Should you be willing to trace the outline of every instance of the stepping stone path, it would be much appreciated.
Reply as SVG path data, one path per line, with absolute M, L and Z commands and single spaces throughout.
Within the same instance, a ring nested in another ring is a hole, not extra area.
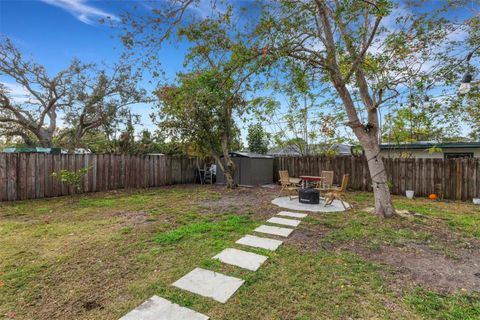
M 153 296 L 136 308 L 121 318 L 119 320 L 208 320 L 209 317 L 184 307 L 174 304 L 167 300 L 157 296 Z
M 283 242 L 279 240 L 272 239 L 259 237 L 251 235 L 247 235 L 236 241 L 237 244 L 240 244 L 252 247 L 260 248 L 268 250 L 275 251 Z
M 266 261 L 268 257 L 261 255 L 253 253 L 231 248 L 227 248 L 217 255 L 212 258 L 217 259 L 224 263 L 234 265 L 248 270 L 255 271 Z
M 307 216 L 307 214 L 296 213 L 292 212 L 284 211 L 282 211 L 278 213 L 277 216 L 284 216 L 288 217 L 299 218 L 301 219 Z
M 196 268 L 189 273 L 172 284 L 174 286 L 203 296 L 212 298 L 218 302 L 225 303 L 245 281 L 243 280 L 200 268 Z
M 196 268 L 172 284 L 173 286 L 202 296 L 211 298 L 222 303 L 226 303 L 231 296 L 235 293 L 244 282 L 244 280 L 208 270 L 200 268 Z M 208 320 L 209 317 L 173 303 L 157 296 L 153 296 L 119 320 Z M 269 257 L 233 248 L 227 248 L 211 259 L 217 259 L 222 262 L 252 271 L 256 271 Z M 275 251 L 283 242 L 279 240 L 251 235 L 246 235 L 235 242 L 241 245 Z M 302 219 L 308 215 L 306 214 L 285 211 L 281 211 L 275 216 L 266 221 L 269 223 L 295 227 L 299 225 L 301 221 L 290 218 Z M 267 225 L 262 225 L 254 230 L 256 232 L 284 237 L 288 237 L 294 229 Z
M 269 234 L 274 235 L 282 236 L 284 237 L 288 237 L 293 230 L 294 229 L 279 227 L 264 225 L 262 225 L 260 226 L 254 230 L 256 232 Z
M 268 219 L 267 222 L 277 224 L 289 226 L 294 227 L 298 226 L 300 223 L 300 221 L 298 220 L 289 219 L 274 217 Z

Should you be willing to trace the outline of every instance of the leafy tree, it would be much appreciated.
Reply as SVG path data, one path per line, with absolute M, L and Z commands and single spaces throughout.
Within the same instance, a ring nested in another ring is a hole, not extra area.
M 63 110 L 65 114 L 64 120 L 71 129 L 68 138 L 70 147 L 74 148 L 80 145 L 82 139 L 87 132 L 96 129 L 105 129 L 106 126 L 128 124 L 132 117 L 130 110 L 130 106 L 136 103 L 149 101 L 146 97 L 146 91 L 137 88 L 137 84 L 141 78 L 139 73 L 133 73 L 129 64 L 118 64 L 111 67 L 109 72 L 97 68 L 96 66 L 92 65 L 84 72 L 76 75 L 71 87 L 70 100 Z
M 234 179 L 235 165 L 228 152 L 239 146 L 239 130 L 234 120 L 246 117 L 254 109 L 259 109 L 262 102 L 246 98 L 247 92 L 253 91 L 252 77 L 260 69 L 268 65 L 268 61 L 259 64 L 257 58 L 264 56 L 264 50 L 251 50 L 250 40 L 235 31 L 238 26 L 227 11 L 225 18 L 220 21 L 213 19 L 199 19 L 193 14 L 186 19 L 188 4 L 180 2 L 165 2 L 158 5 L 165 5 L 165 9 L 155 9 L 148 16 L 137 19 L 131 15 L 125 17 L 127 31 L 122 39 L 126 46 L 142 55 L 143 64 L 153 69 L 153 76 L 160 74 L 157 69 L 158 51 L 165 40 L 189 41 L 191 45 L 185 59 L 184 66 L 189 66 L 192 70 L 178 76 L 178 85 L 168 85 L 161 88 L 158 95 L 162 104 L 160 108 L 160 127 L 162 132 L 185 144 L 197 155 L 207 155 L 215 158 L 225 175 L 227 187 L 235 187 Z M 165 22 L 158 25 L 159 18 Z
M 247 139 L 248 143 L 249 151 L 264 154 L 268 152 L 269 138 L 269 134 L 265 131 L 260 123 L 249 125 Z
M 140 154 L 146 154 L 150 153 L 159 152 L 159 150 L 158 146 L 155 142 L 150 131 L 144 129 L 141 133 L 140 139 L 137 143 L 137 152 Z
M 445 54 L 454 43 L 448 43 L 448 37 L 456 28 L 456 24 L 447 20 L 439 13 L 446 8 L 423 10 L 418 8 L 422 3 L 416 4 L 408 1 L 396 2 L 384 0 L 372 1 L 329 1 L 325 0 L 307 1 L 284 0 L 265 4 L 260 21 L 255 30 L 257 36 L 263 39 L 263 46 L 267 46 L 272 55 L 280 55 L 286 59 L 296 62 L 323 76 L 323 81 L 328 81 L 333 87 L 347 117 L 348 124 L 364 149 L 374 187 L 374 194 L 376 213 L 383 217 L 394 216 L 394 211 L 388 185 L 385 167 L 379 153 L 379 109 L 389 101 L 401 95 L 405 95 L 404 87 L 413 86 L 417 92 L 424 91 L 446 74 L 433 68 L 421 68 L 425 63 L 434 61 L 442 65 L 448 60 Z M 400 5 L 410 14 L 393 16 L 388 23 L 382 23 L 385 17 L 391 16 Z
M 471 127 L 470 138 L 476 141 L 480 141 L 480 89 L 476 88 L 470 93 L 465 106 L 464 107 L 465 112 L 464 115 L 464 119 Z
M 188 30 L 188 40 L 194 43 L 191 55 L 208 57 L 227 57 L 237 65 L 244 62 L 244 68 L 258 74 L 267 74 L 273 64 L 287 62 L 311 73 L 319 75 L 319 81 L 329 83 L 334 91 L 333 98 L 341 103 L 348 125 L 364 149 L 373 183 L 376 212 L 379 216 L 389 217 L 394 215 L 384 164 L 379 154 L 380 119 L 379 110 L 387 103 L 400 96 L 406 96 L 406 86 L 419 92 L 427 91 L 436 83 L 447 76 L 452 80 L 456 75 L 448 73 L 449 63 L 456 60 L 445 53 L 454 52 L 459 45 L 458 41 L 449 41 L 449 35 L 459 30 L 457 21 L 449 21 L 443 14 L 452 3 L 448 2 L 434 9 L 424 10 L 423 2 L 378 0 L 374 1 L 360 0 L 314 0 L 308 1 L 296 0 L 263 1 L 240 8 L 237 2 L 213 1 L 212 14 L 202 20 L 191 16 L 199 2 L 186 0 L 164 2 L 145 19 L 134 20 L 124 38 L 126 45 L 142 44 L 152 49 L 151 42 L 158 48 L 160 42 L 182 28 Z M 434 61 L 434 66 L 429 68 L 423 66 Z M 409 14 L 397 14 L 400 8 Z M 240 22 L 236 17 L 249 17 Z M 236 28 L 231 28 L 232 21 Z
M 234 187 L 234 166 L 229 155 L 235 135 L 239 133 L 233 120 L 233 110 L 243 105 L 242 98 L 233 92 L 233 81 L 217 70 L 210 70 L 209 69 L 187 74 L 179 75 L 179 86 L 165 86 L 158 91 L 158 96 L 161 102 L 159 113 L 159 126 L 162 131 L 193 147 L 195 153 L 213 157 L 220 166 L 226 177 L 228 187 Z M 220 156 L 224 156 L 224 161 L 221 161 Z
M 100 128 L 104 125 L 124 118 L 129 105 L 144 100 L 145 92 L 136 88 L 139 75 L 131 72 L 131 68 L 124 64 L 119 64 L 111 68 L 111 72 L 100 69 L 95 64 L 84 64 L 75 59 L 68 68 L 61 71 L 54 76 L 50 76 L 44 66 L 24 58 L 21 52 L 15 47 L 10 39 L 4 38 L 0 44 L 0 75 L 4 76 L 5 81 L 10 81 L 15 83 L 25 90 L 26 96 L 19 99 L 12 96 L 9 88 L 5 84 L 0 84 L 0 130 L 4 136 L 20 136 L 28 146 L 38 144 L 44 147 L 52 147 L 55 135 L 58 129 L 59 114 L 63 116 L 62 120 L 68 126 L 68 130 L 63 130 L 61 140 L 68 136 L 69 146 L 72 150 L 79 145 L 82 138 L 88 131 Z
M 385 123 L 382 129 L 382 141 L 389 143 L 399 143 L 423 141 L 444 141 L 459 134 L 459 126 L 458 118 L 448 116 L 449 112 L 442 103 L 431 101 L 426 101 L 421 104 L 417 104 L 412 100 L 406 105 L 402 105 L 397 109 L 385 116 Z M 439 116 L 445 114 L 447 116 Z
M 129 115 L 129 117 L 125 130 L 121 133 L 119 138 L 117 142 L 117 152 L 125 154 L 134 154 L 136 153 L 135 142 L 135 138 L 134 136 L 135 132 L 131 115 Z
M 345 140 L 341 135 L 345 114 L 335 106 L 335 100 L 326 98 L 332 94 L 329 86 L 322 83 L 318 77 L 305 68 L 300 68 L 290 62 L 282 66 L 286 73 L 283 79 L 275 78 L 272 85 L 273 95 L 283 97 L 288 110 L 278 113 L 276 109 L 269 113 L 268 122 L 274 126 L 275 130 L 274 139 L 277 147 L 287 147 L 294 148 L 300 155 L 307 155 L 326 152 L 332 146 Z M 283 103 L 277 102 L 278 107 Z
M 68 97 L 70 85 L 74 76 L 78 72 L 82 72 L 85 67 L 81 65 L 76 61 L 67 69 L 61 71 L 51 78 L 43 66 L 31 61 L 25 60 L 20 52 L 7 37 L 0 40 L 0 75 L 15 82 L 25 90 L 26 95 L 18 103 L 11 95 L 8 87 L 0 84 L 0 128 L 4 136 L 21 136 L 28 145 L 33 145 L 32 135 L 42 147 L 51 147 L 54 133 L 57 126 L 57 117 L 58 109 L 63 107 Z

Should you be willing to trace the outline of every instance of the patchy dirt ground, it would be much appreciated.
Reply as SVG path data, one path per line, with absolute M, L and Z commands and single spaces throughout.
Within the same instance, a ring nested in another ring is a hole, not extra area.
M 357 247 L 352 248 L 354 252 L 366 258 L 371 261 L 388 265 L 394 269 L 392 280 L 394 286 L 402 288 L 408 286 L 413 287 L 418 285 L 445 294 L 451 294 L 460 291 L 475 291 L 480 292 L 480 255 L 478 250 L 467 250 L 455 253 L 461 258 L 453 259 L 434 251 L 425 245 L 419 244 L 410 244 L 403 247 L 383 246 L 378 250 L 368 250 Z
M 422 240 L 417 239 L 404 241 L 398 245 L 392 245 L 384 244 L 373 249 L 369 247 L 367 239 L 361 239 L 345 243 L 341 242 L 335 243 L 322 241 L 330 233 L 331 229 L 323 223 L 312 223 L 299 227 L 286 242 L 302 250 L 307 251 L 330 250 L 328 251 L 343 250 L 353 252 L 373 262 L 386 265 L 391 268 L 395 276 L 391 286 L 398 288 L 413 287 L 417 285 L 443 293 L 451 293 L 461 291 L 480 291 L 480 241 L 459 235 L 447 227 L 444 218 L 420 216 L 409 219 L 402 219 L 399 223 L 402 228 L 430 234 L 433 238 Z M 234 210 L 244 213 L 253 212 L 259 215 L 268 216 L 278 211 L 278 207 L 271 205 L 270 201 L 277 195 L 279 189 L 257 188 L 239 188 L 236 192 L 219 190 L 222 195 L 220 199 L 208 201 L 202 205 L 202 210 L 208 211 L 215 210 Z M 322 222 L 323 213 L 310 214 L 309 219 Z M 365 208 L 365 201 L 353 201 L 355 208 Z M 347 220 L 356 211 L 343 214 Z
M 253 213 L 264 217 L 274 214 L 279 208 L 270 202 L 277 196 L 280 189 L 275 187 L 275 189 L 259 187 L 254 188 L 240 187 L 234 190 L 227 190 L 219 186 L 210 187 L 219 192 L 219 197 L 216 199 L 208 199 L 202 202 L 200 206 L 203 212 L 207 213 L 213 211 L 229 211 L 243 214 L 248 213 Z
M 403 300 L 405 292 L 419 287 L 441 295 L 441 299 L 480 293 L 480 238 L 477 234 L 480 217 L 473 206 L 462 203 L 430 203 L 419 199 L 411 203 L 395 197 L 395 204 L 399 207 L 421 213 L 421 216 L 380 219 L 363 211 L 374 202 L 369 193 L 350 193 L 355 209 L 345 213 L 311 213 L 286 241 L 281 251 L 286 255 L 274 253 L 269 264 L 256 275 L 261 279 L 284 277 L 281 285 L 272 280 L 256 282 L 256 278 L 247 281 L 257 296 L 240 292 L 237 304 L 221 308 L 212 303 L 174 292 L 168 284 L 247 232 L 251 232 L 251 228 L 219 232 L 209 228 L 226 217 L 241 215 L 252 225 L 261 223 L 281 209 L 271 204 L 280 189 L 258 188 L 243 188 L 228 190 L 218 186 L 174 186 L 136 192 L 115 192 L 82 196 L 74 205 L 64 198 L 21 202 L 0 205 L 0 317 L 23 319 L 114 319 L 153 294 L 161 294 L 181 304 L 198 306 L 199 311 L 210 311 L 213 319 L 241 319 L 245 305 L 270 318 L 295 319 L 304 312 L 304 319 L 331 318 L 386 318 L 390 311 L 400 318 L 413 319 Z M 155 242 L 155 237 L 173 230 L 180 231 L 171 246 L 162 246 Z M 287 309 L 275 310 L 278 304 L 271 301 L 272 296 L 287 306 L 293 293 L 298 304 L 305 303 L 294 313 Z M 365 283 L 365 288 L 357 291 L 360 283 Z M 343 311 L 329 313 L 333 307 Z M 380 312 L 378 302 L 386 309 Z M 387 292 L 394 292 L 396 297 L 389 296 Z M 477 309 L 480 302 L 474 302 Z

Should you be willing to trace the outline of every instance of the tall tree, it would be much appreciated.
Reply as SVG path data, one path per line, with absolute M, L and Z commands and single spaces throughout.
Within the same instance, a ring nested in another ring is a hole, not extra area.
M 76 61 L 67 69 L 61 71 L 54 76 L 49 76 L 45 68 L 41 65 L 23 58 L 21 53 L 8 38 L 2 38 L 0 45 L 0 76 L 6 81 L 11 80 L 24 90 L 25 95 L 20 101 L 11 95 L 11 90 L 5 85 L 0 85 L 0 129 L 5 136 L 21 136 L 27 144 L 33 144 L 30 134 L 37 139 L 39 145 L 43 147 L 51 147 L 53 136 L 57 127 L 57 119 L 58 109 L 64 107 L 67 100 L 72 79 L 76 73 L 84 71 L 85 67 Z
M 255 124 L 251 124 L 248 128 L 248 133 L 247 138 L 249 151 L 264 154 L 268 152 L 269 140 L 269 133 L 266 132 L 260 123 Z
M 25 97 L 17 98 L 5 84 L 0 85 L 0 129 L 5 136 L 20 136 L 29 145 L 38 144 L 44 147 L 52 147 L 55 135 L 58 131 L 58 123 L 60 119 L 68 127 L 61 132 L 68 138 L 69 146 L 72 150 L 79 145 L 82 138 L 88 131 L 97 129 L 112 122 L 116 122 L 125 117 L 129 105 L 139 102 L 145 101 L 145 91 L 136 88 L 140 75 L 132 72 L 130 67 L 122 64 L 114 65 L 109 73 L 104 69 L 99 69 L 95 64 L 83 64 L 78 60 L 74 60 L 69 67 L 54 76 L 50 76 L 44 66 L 30 60 L 25 59 L 20 51 L 15 47 L 10 39 L 6 38 L 0 44 L 0 75 L 4 81 L 10 81 L 17 84 L 25 93 Z
M 194 46 L 197 53 L 212 52 L 211 47 L 231 47 L 231 40 L 244 40 L 241 51 L 231 50 L 215 51 L 219 56 L 228 52 L 228 57 L 249 56 L 257 61 L 265 60 L 269 62 L 288 61 L 321 76 L 321 81 L 330 83 L 335 92 L 335 98 L 340 101 L 347 118 L 347 123 L 364 149 L 373 183 L 376 213 L 383 217 L 393 216 L 394 212 L 384 165 L 379 153 L 380 120 L 379 109 L 388 101 L 405 94 L 405 86 L 418 91 L 427 90 L 447 73 L 440 67 L 451 61 L 447 54 L 455 43 L 447 38 L 458 29 L 456 21 L 449 21 L 444 14 L 446 7 L 424 10 L 424 2 L 377 0 L 295 0 L 261 1 L 239 9 L 237 2 L 213 1 L 212 12 L 206 20 L 208 24 L 191 21 L 189 16 L 198 5 L 197 1 L 186 0 L 166 1 L 164 8 L 154 10 L 148 20 L 153 23 L 146 25 L 143 20 L 137 20 L 132 24 L 134 31 L 129 31 L 124 39 L 128 46 L 133 43 L 131 39 L 140 34 L 140 42 L 148 45 L 148 41 L 158 43 L 155 39 L 164 38 L 174 33 L 180 25 L 188 25 L 194 37 L 204 39 L 203 46 Z M 217 26 L 225 26 L 235 20 L 236 32 L 219 32 Z M 145 30 L 160 30 L 163 36 L 145 37 Z M 231 14 L 236 5 L 239 10 L 236 14 Z M 209 31 L 216 30 L 210 26 L 216 26 L 217 35 Z M 259 68 L 255 71 L 263 72 L 266 68 Z M 251 54 L 260 51 L 262 56 Z M 427 67 L 433 61 L 435 65 Z
M 296 61 L 321 74 L 334 88 L 347 116 L 348 124 L 364 149 L 373 185 L 376 213 L 383 217 L 391 217 L 394 213 L 385 168 L 379 153 L 379 109 L 387 102 L 402 94 L 406 86 L 413 85 L 417 91 L 426 89 L 430 84 L 438 79 L 430 68 L 425 67 L 426 63 L 439 61 L 439 57 L 447 52 L 449 35 L 455 30 L 455 24 L 448 21 L 441 13 L 444 8 L 437 10 L 430 9 L 427 14 L 417 7 L 423 3 L 414 4 L 408 1 L 396 2 L 384 0 L 368 1 L 352 1 L 324 0 L 306 1 L 284 0 L 266 4 L 261 21 L 257 27 L 256 31 L 269 47 L 272 53 Z M 405 10 L 410 14 L 392 16 L 392 10 Z M 390 21 L 381 22 L 390 15 Z
M 152 10 L 152 14 L 142 19 L 136 19 L 129 16 L 124 17 L 128 30 L 122 39 L 127 48 L 138 50 L 142 56 L 143 66 L 153 67 L 152 75 L 157 75 L 158 51 L 165 40 L 173 38 L 178 41 L 188 41 L 191 45 L 185 58 L 184 64 L 191 71 L 179 75 L 179 86 L 162 86 L 159 96 L 162 103 L 161 109 L 167 118 L 162 121 L 162 129 L 169 129 L 171 134 L 183 137 L 185 142 L 202 154 L 207 154 L 216 159 L 226 177 L 227 187 L 235 187 L 234 179 L 235 165 L 229 153 L 238 142 L 237 136 L 239 131 L 235 123 L 236 119 L 244 117 L 250 113 L 254 107 L 258 109 L 262 104 L 260 100 L 248 99 L 247 93 L 253 91 L 252 76 L 269 63 L 265 60 L 258 64 L 258 58 L 265 57 L 265 50 L 254 48 L 248 37 L 242 37 L 237 24 L 231 17 L 231 11 L 227 8 L 222 19 L 201 18 L 191 13 L 187 20 L 184 15 L 193 1 L 183 2 L 173 2 L 160 3 L 166 7 Z M 177 128 L 167 124 L 176 122 Z M 165 21 L 159 25 L 158 19 Z M 183 113 L 188 109 L 190 113 Z
M 235 166 L 230 158 L 229 153 L 235 140 L 235 137 L 239 132 L 235 125 L 233 118 L 233 112 L 242 108 L 245 104 L 240 94 L 234 92 L 235 86 L 232 79 L 225 78 L 226 74 L 215 69 L 211 70 L 207 69 L 179 76 L 179 86 L 165 86 L 157 92 L 161 102 L 159 116 L 159 125 L 161 130 L 181 141 L 192 146 L 197 154 L 213 157 L 219 165 L 225 174 L 227 187 L 235 188 L 234 177 Z
M 74 148 L 80 145 L 83 137 L 87 132 L 97 129 L 101 129 L 106 125 L 112 126 L 115 123 L 120 124 L 125 124 L 132 119 L 130 108 L 131 105 L 142 102 L 148 102 L 146 91 L 137 87 L 141 78 L 138 72 L 134 73 L 129 65 L 120 63 L 109 67 L 109 72 L 104 69 L 100 69 L 96 66 L 92 65 L 82 73 L 78 73 L 73 79 L 69 94 L 69 100 L 63 109 L 65 122 L 71 130 L 66 138 L 69 142 L 70 148 Z
M 439 102 L 429 98 L 427 100 L 410 97 L 408 103 L 401 105 L 388 113 L 384 118 L 384 124 L 382 127 L 382 142 L 391 143 L 401 143 L 423 141 L 435 141 L 439 142 L 459 135 L 460 125 L 457 117 L 450 116 L 449 105 L 443 100 Z
M 285 72 L 284 79 L 277 77 L 270 81 L 274 84 L 270 86 L 273 90 L 272 99 L 278 100 L 275 96 L 284 98 L 287 110 L 279 112 L 276 108 L 269 116 L 268 123 L 275 128 L 274 138 L 276 146 L 292 148 L 301 155 L 308 155 L 328 152 L 333 145 L 345 141 L 341 134 L 346 115 L 336 105 L 335 99 L 327 98 L 331 96 L 331 88 L 323 83 L 320 76 L 306 68 L 301 68 L 296 64 L 290 61 L 284 66 Z M 281 102 L 277 100 L 277 105 L 282 106 Z

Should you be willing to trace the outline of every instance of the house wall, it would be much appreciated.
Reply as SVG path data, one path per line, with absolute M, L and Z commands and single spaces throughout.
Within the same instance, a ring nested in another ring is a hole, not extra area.
M 429 153 L 424 149 L 412 149 L 390 150 L 381 150 L 380 155 L 384 158 L 399 158 L 402 154 L 407 153 L 411 154 L 411 158 L 429 158 L 444 159 L 444 153 L 473 153 L 475 158 L 480 158 L 480 148 L 443 148 L 441 152 Z

